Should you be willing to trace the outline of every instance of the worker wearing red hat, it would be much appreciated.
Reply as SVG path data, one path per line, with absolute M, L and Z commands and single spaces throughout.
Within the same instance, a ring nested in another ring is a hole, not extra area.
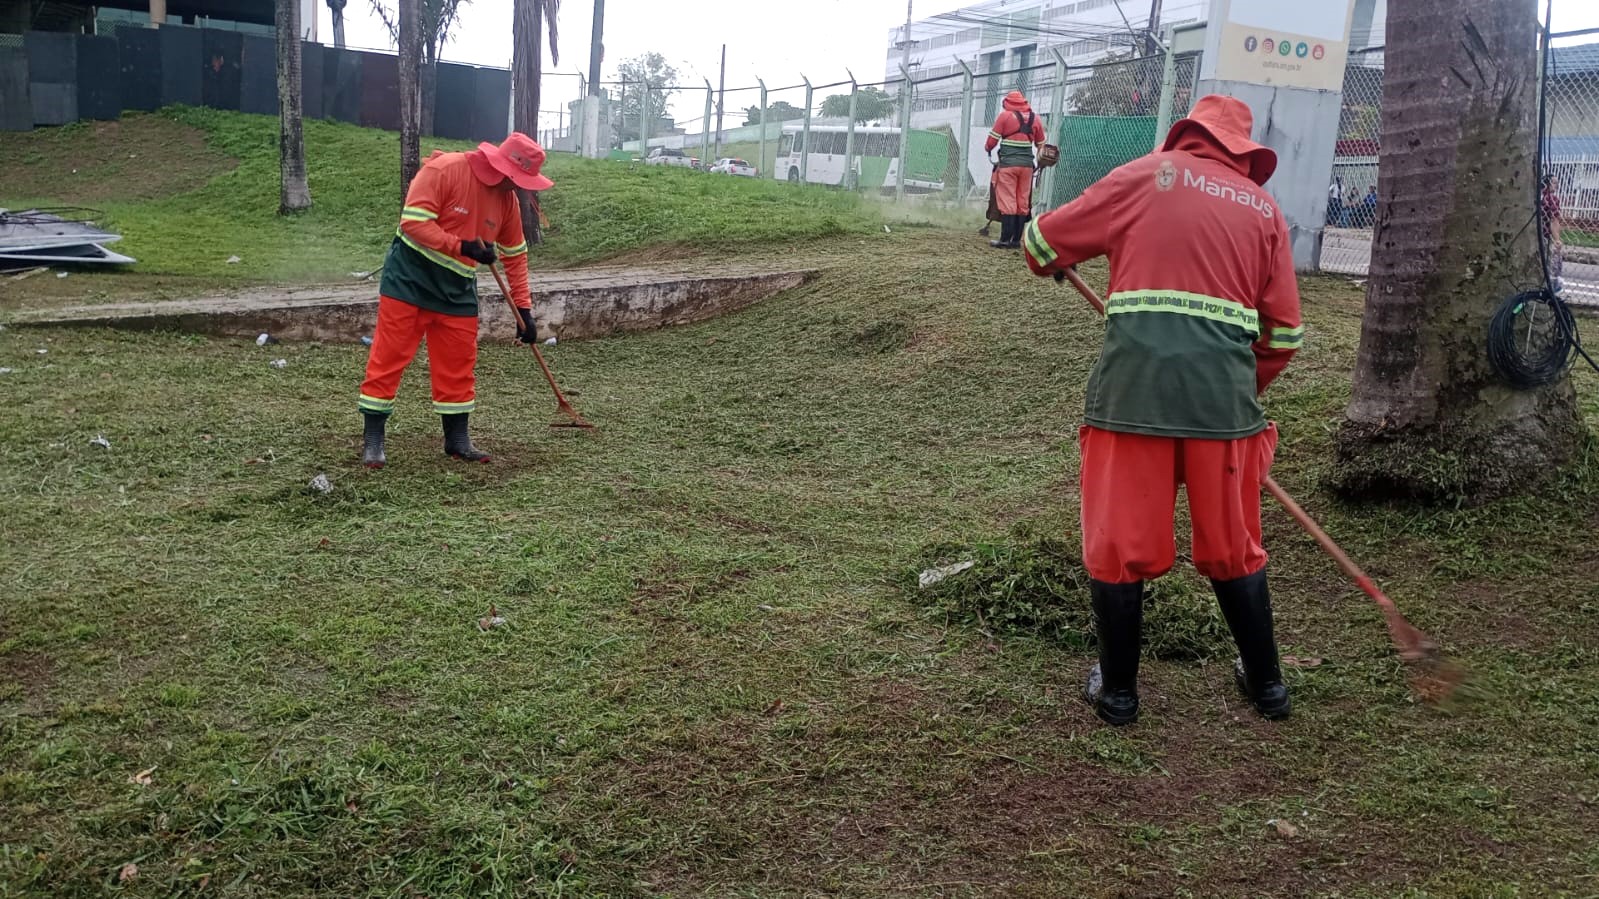
M 1003 108 L 985 142 L 985 152 L 999 151 L 992 177 L 992 190 L 1002 226 L 1001 239 L 991 242 L 993 248 L 1012 249 L 1019 247 L 1024 227 L 1031 215 L 1032 205 L 1032 185 L 1037 166 L 1034 150 L 1045 141 L 1045 128 L 1021 91 L 1012 91 L 1004 98 Z
M 1025 256 L 1034 274 L 1050 275 L 1093 257 L 1107 256 L 1111 270 L 1104 347 L 1087 385 L 1085 424 L 1080 433 L 1083 554 L 1090 578 L 1100 655 L 1085 692 L 1101 718 L 1115 725 L 1132 723 L 1138 716 L 1137 674 L 1145 581 L 1165 575 L 1175 564 L 1174 507 L 1178 485 L 1186 485 L 1193 528 L 1192 560 L 1211 581 L 1240 653 L 1234 670 L 1238 684 L 1260 713 L 1271 719 L 1286 717 L 1291 707 L 1278 662 L 1260 522 L 1260 488 L 1274 455 L 1277 436 L 1258 399 L 1299 348 L 1303 332 L 1292 248 L 1281 210 L 1262 188 L 1276 169 L 1276 153 L 1250 139 L 1253 116 L 1241 100 L 1213 95 L 1199 100 L 1190 116 L 1173 126 L 1161 150 L 1118 168 L 1073 201 L 1035 221 L 1024 233 Z
M 500 146 L 483 142 L 475 152 L 435 152 L 428 158 L 409 186 L 396 235 L 384 262 L 377 322 L 358 405 L 365 421 L 362 461 L 367 467 L 382 468 L 386 462 L 384 439 L 387 418 L 393 411 L 402 374 L 426 337 L 434 409 L 442 416 L 445 454 L 458 459 L 487 463 L 491 456 L 472 445 L 468 430 L 469 413 L 474 409 L 478 319 L 475 267 L 503 259 L 519 317 L 517 339 L 529 344 L 537 340 L 528 281 L 527 251 L 515 189 L 542 191 L 554 186 L 540 171 L 547 155 L 540 145 L 522 133 L 512 133 Z

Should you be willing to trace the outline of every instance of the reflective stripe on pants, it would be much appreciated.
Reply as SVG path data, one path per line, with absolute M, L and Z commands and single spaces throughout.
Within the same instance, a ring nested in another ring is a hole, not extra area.
M 360 405 L 363 411 L 383 412 L 392 407 L 404 371 L 415 356 L 424 337 L 428 345 L 428 364 L 435 410 L 443 414 L 473 411 L 475 401 L 475 365 L 477 354 L 478 319 L 473 316 L 453 316 L 425 309 L 395 298 L 381 296 L 377 324 L 361 389 Z

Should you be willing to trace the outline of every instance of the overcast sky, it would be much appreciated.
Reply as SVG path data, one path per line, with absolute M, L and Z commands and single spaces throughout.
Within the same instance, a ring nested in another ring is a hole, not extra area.
M 619 62 L 644 52 L 659 51 L 681 70 L 685 84 L 716 83 L 721 45 L 727 43 L 727 88 L 753 86 L 762 77 L 770 88 L 799 83 L 803 73 L 818 85 L 847 79 L 847 67 L 864 83 L 883 80 L 889 30 L 904 23 L 906 6 L 903 0 L 811 0 L 790 4 L 780 13 L 772 11 L 770 0 L 738 0 L 725 4 L 680 0 L 606 0 L 604 79 L 613 78 Z M 460 25 L 441 55 L 447 60 L 508 67 L 511 55 L 512 0 L 464 0 Z M 556 112 L 577 96 L 578 82 L 572 73 L 588 71 L 593 0 L 564 0 L 559 17 L 560 65 L 551 68 L 547 55 L 542 105 L 549 115 L 540 128 L 556 127 Z M 371 11 L 371 0 L 350 0 L 346 8 L 347 43 L 352 47 L 389 48 L 387 30 Z M 1555 31 L 1599 27 L 1599 3 L 1594 0 L 1555 0 Z M 673 111 L 679 121 L 697 128 L 703 109 L 703 92 L 677 97 Z M 973 0 L 914 0 L 917 19 L 966 7 Z M 753 93 L 728 95 L 728 112 L 758 103 Z M 319 39 L 332 42 L 330 12 L 320 5 Z M 1146 0 L 1122 0 L 1130 18 L 1148 16 Z M 1168 8 L 1181 0 L 1165 0 Z

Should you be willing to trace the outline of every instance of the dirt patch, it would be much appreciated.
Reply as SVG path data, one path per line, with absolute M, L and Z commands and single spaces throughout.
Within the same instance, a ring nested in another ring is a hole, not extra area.
M 21 702 L 26 708 L 35 709 L 40 707 L 44 696 L 53 679 L 55 664 L 51 657 L 42 653 L 18 651 L 0 655 L 0 703 Z
M 237 161 L 207 146 L 204 133 L 158 114 L 130 115 L 118 121 L 82 123 L 15 134 L 0 134 L 0 150 L 8 164 L 0 169 L 0 196 L 19 201 L 48 194 L 56 205 L 75 204 L 90 206 L 109 201 L 152 200 L 188 192 L 237 167 Z M 185 160 L 181 167 L 169 164 L 175 157 Z

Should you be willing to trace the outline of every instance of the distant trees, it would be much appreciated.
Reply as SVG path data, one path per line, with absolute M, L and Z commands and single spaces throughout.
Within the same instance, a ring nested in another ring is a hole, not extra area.
M 894 99 L 888 94 L 878 87 L 865 87 L 856 91 L 856 107 L 855 120 L 861 123 L 885 119 L 894 113 Z M 824 117 L 848 118 L 850 111 L 850 96 L 846 94 L 830 95 L 822 102 L 821 113 Z
M 666 115 L 669 100 L 677 92 L 671 89 L 679 77 L 679 71 L 659 52 L 649 52 L 624 61 L 618 66 L 618 79 L 623 82 L 623 98 L 619 108 L 620 120 L 617 124 L 616 133 L 622 141 L 640 139 L 639 122 L 643 114 L 652 123 L 658 121 Z M 646 97 L 645 85 L 648 85 L 648 109 L 644 108 Z

